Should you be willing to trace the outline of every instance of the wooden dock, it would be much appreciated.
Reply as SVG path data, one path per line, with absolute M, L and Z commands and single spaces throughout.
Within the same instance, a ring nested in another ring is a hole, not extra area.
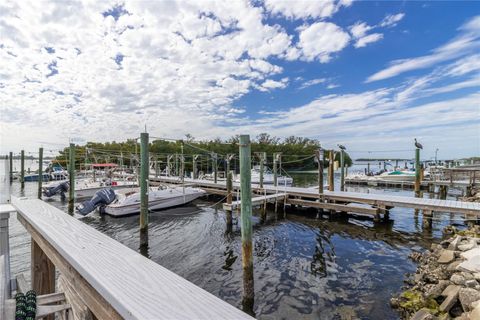
M 53 294 L 58 286 L 63 290 L 57 296 L 65 297 L 66 302 L 65 306 L 72 316 L 66 319 L 253 319 L 252 317 L 179 276 L 106 235 L 98 231 L 72 216 L 38 199 L 12 198 L 12 204 L 17 212 L 17 217 L 32 237 L 32 287 L 39 296 Z M 5 267 L 4 258 L 0 263 L 2 291 L 7 283 L 4 271 Z M 2 319 L 13 319 L 13 315 L 4 318 L 5 312 L 5 296 L 9 294 L 1 291 Z M 57 270 L 61 276 L 57 281 L 55 275 Z
M 353 185 L 358 185 L 378 187 L 391 187 L 405 189 L 413 189 L 415 185 L 415 181 L 400 181 L 388 180 L 376 178 L 369 177 L 361 178 L 352 178 L 346 177 L 345 180 L 346 184 Z M 433 186 L 445 186 L 457 188 L 465 188 L 471 186 L 471 183 L 468 181 L 449 181 L 445 180 L 439 181 L 435 181 L 423 180 L 420 185 L 421 189 L 425 190 L 429 190 Z
M 427 215 L 431 215 L 435 212 L 444 212 L 464 214 L 470 216 L 480 217 L 480 203 L 420 198 L 380 194 L 333 191 L 324 191 L 323 195 L 319 195 L 318 189 L 310 188 L 264 185 L 264 188 L 260 188 L 259 185 L 252 184 L 252 192 L 259 194 L 255 199 L 255 204 L 261 204 L 267 199 L 270 201 L 276 199 L 276 195 L 279 195 L 279 199 L 283 199 L 284 204 L 318 208 L 343 212 L 353 212 L 374 215 L 377 217 L 381 214 L 388 213 L 388 210 L 393 207 L 403 207 L 421 210 Z M 222 182 L 215 183 L 209 180 L 197 180 L 185 178 L 185 183 L 203 188 L 207 193 L 216 194 L 226 194 L 226 184 Z M 157 177 L 150 180 L 165 183 L 178 184 L 182 182 L 176 177 Z M 234 196 L 240 187 L 239 183 L 233 183 L 233 190 Z M 232 206 L 236 207 L 240 203 L 238 199 Z M 230 208 L 227 204 L 226 208 Z

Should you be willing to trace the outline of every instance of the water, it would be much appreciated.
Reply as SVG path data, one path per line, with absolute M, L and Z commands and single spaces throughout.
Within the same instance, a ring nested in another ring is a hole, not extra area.
M 421 216 L 416 218 L 412 209 L 393 208 L 388 222 L 375 223 L 368 217 L 318 217 L 315 210 L 268 212 L 266 221 L 260 221 L 260 211 L 253 212 L 255 302 L 253 312 L 258 319 L 356 319 L 398 319 L 397 313 L 388 306 L 391 295 L 400 291 L 403 284 L 404 274 L 413 272 L 416 266 L 408 258 L 409 253 L 427 249 L 433 241 L 440 239 L 443 227 L 452 223 L 461 223 L 459 216 L 447 214 L 435 216 L 443 221 L 435 220 L 431 231 L 422 231 Z M 149 230 L 149 248 L 141 253 L 238 308 L 242 308 L 241 238 L 238 220 L 234 219 L 233 229 L 227 233 L 225 213 L 220 206 L 211 206 L 221 198 L 199 199 L 184 207 L 156 212 L 150 217 Z M 139 252 L 138 216 L 122 218 L 100 217 L 97 213 L 87 217 L 75 216 L 96 229 Z M 30 253 L 29 236 L 13 215 L 10 222 L 12 273 L 29 272 Z M 9 188 L 13 195 L 36 196 L 37 183 L 26 183 L 24 193 L 20 192 L 20 185 L 17 181 L 10 186 L 1 175 L 0 180 L 1 201 L 8 199 Z M 351 191 L 393 193 L 399 195 L 413 196 L 413 190 L 386 190 L 360 187 L 346 188 Z M 313 174 L 295 174 L 295 181 L 303 185 L 315 185 L 317 177 Z M 46 201 L 66 212 L 67 203 L 58 198 Z M 3 161 L 0 161 L 0 174 L 4 174 Z

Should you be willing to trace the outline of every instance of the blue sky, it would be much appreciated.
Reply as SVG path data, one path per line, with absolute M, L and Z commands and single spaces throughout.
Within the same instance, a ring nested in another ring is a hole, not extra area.
M 120 140 L 137 136 L 146 124 L 152 136 L 180 138 L 189 133 L 198 139 L 230 136 L 242 133 L 257 134 L 265 132 L 281 137 L 293 135 L 319 139 L 323 146 L 330 148 L 342 143 L 357 157 L 369 155 L 412 157 L 413 138 L 417 138 L 425 145 L 424 158 L 431 158 L 438 147 L 440 159 L 480 155 L 480 1 L 362 1 L 340 0 L 308 1 L 114 1 L 98 2 L 58 1 L 33 3 L 10 1 L 0 4 L 0 152 L 37 149 L 42 143 L 67 144 L 70 138 L 78 142 Z

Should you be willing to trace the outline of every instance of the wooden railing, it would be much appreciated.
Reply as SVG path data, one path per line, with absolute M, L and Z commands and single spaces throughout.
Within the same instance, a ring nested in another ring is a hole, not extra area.
M 69 301 L 66 290 L 67 302 L 73 305 L 84 304 L 97 319 L 252 319 L 250 316 L 145 257 L 69 215 L 38 199 L 13 198 L 12 203 L 17 211 L 17 218 L 32 236 L 32 288 L 41 294 L 51 293 L 55 291 L 55 271 L 60 271 L 61 277 L 75 293 L 75 298 L 82 301 Z

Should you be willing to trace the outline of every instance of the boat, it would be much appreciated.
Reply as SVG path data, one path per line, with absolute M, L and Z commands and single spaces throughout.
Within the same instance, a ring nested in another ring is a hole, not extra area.
M 401 181 L 414 181 L 415 179 L 415 172 L 413 171 L 403 171 L 398 170 L 394 171 L 391 171 L 385 172 L 379 175 L 377 175 L 372 178 L 382 180 Z
M 39 181 L 39 174 L 37 173 L 33 173 L 31 174 L 26 174 L 24 177 L 24 181 L 27 182 L 34 182 Z M 43 173 L 42 176 L 42 181 L 49 181 L 50 179 L 50 174 L 48 173 Z
M 162 185 L 161 187 L 149 188 L 148 197 L 148 210 L 156 210 L 179 206 L 186 204 L 206 194 L 204 190 L 198 188 L 188 187 L 173 187 Z M 112 216 L 118 217 L 136 214 L 140 213 L 140 192 L 138 188 L 131 189 L 117 190 L 115 200 L 103 208 L 102 212 Z
M 251 170 L 251 183 L 254 184 L 260 184 L 260 173 L 261 171 L 260 166 L 254 166 Z M 286 176 L 281 175 L 277 175 L 277 186 L 291 186 L 293 182 L 293 178 Z M 274 183 L 274 174 L 267 168 L 264 169 L 263 178 L 263 183 L 273 185 Z M 235 179 L 235 182 L 240 182 L 240 178 L 239 177 Z
M 138 185 L 136 181 L 126 180 L 114 180 L 110 178 L 106 178 L 98 179 L 86 178 L 88 179 L 80 179 L 75 181 L 75 198 L 85 198 L 94 196 L 98 191 L 107 187 L 117 190 L 117 189 L 137 187 Z M 55 181 L 47 184 L 42 187 L 43 193 L 46 197 L 51 197 L 58 194 L 62 195 L 62 192 L 65 192 L 69 190 L 68 181 L 63 180 L 61 181 Z

